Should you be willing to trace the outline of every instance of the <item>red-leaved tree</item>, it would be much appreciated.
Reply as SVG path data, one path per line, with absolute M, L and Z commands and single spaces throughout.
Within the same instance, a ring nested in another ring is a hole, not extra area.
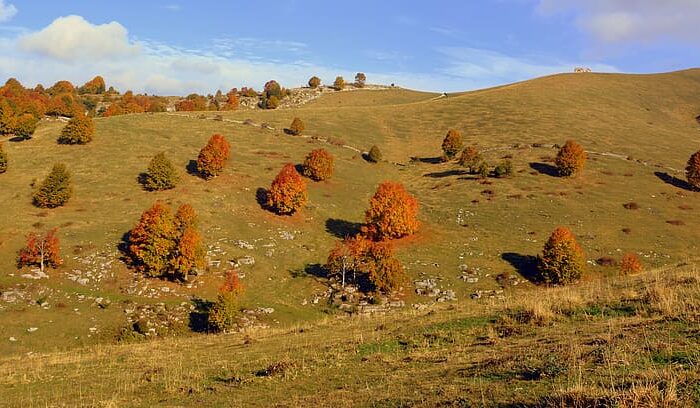
M 57 229 L 53 228 L 43 237 L 33 232 L 27 236 L 26 246 L 19 251 L 18 262 L 19 267 L 25 266 L 38 265 L 42 273 L 46 265 L 55 268 L 63 263 L 60 257 L 60 241 L 56 234 Z
M 277 213 L 283 215 L 291 214 L 303 207 L 307 200 L 307 189 L 306 182 L 296 170 L 294 164 L 287 163 L 273 181 L 271 187 L 267 193 L 267 203 L 268 207 Z
M 375 194 L 370 200 L 370 207 L 365 214 L 365 225 L 362 229 L 368 237 L 377 240 L 400 238 L 415 233 L 418 229 L 420 224 L 417 218 L 419 205 L 417 199 L 407 192 L 402 184 L 389 181 L 386 181 L 380 184 Z
M 230 145 L 222 135 L 218 134 L 214 134 L 209 140 L 207 144 L 200 152 L 197 161 L 197 171 L 205 178 L 211 178 L 217 176 L 222 172 L 230 153 Z
M 309 153 L 306 157 L 302 167 L 304 175 L 316 181 L 326 180 L 332 176 L 334 169 L 334 159 L 330 152 L 324 149 L 316 149 Z

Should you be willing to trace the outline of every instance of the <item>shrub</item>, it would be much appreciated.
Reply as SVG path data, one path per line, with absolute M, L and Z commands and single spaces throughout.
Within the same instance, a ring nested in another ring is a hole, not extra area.
M 94 124 L 91 117 L 81 114 L 77 114 L 71 119 L 63 129 L 57 141 L 62 144 L 85 144 L 93 140 L 94 132 Z
M 700 188 L 700 150 L 691 156 L 688 161 L 686 169 L 686 176 L 689 184 L 697 189 Z
M 419 227 L 419 221 L 417 220 L 418 208 L 419 206 L 417 201 L 412 195 L 407 192 L 402 184 L 388 181 L 386 181 L 380 184 L 375 194 L 370 200 L 370 206 L 365 215 L 365 224 L 364 231 L 368 237 L 377 240 L 399 238 L 415 233 Z
M 642 271 L 642 264 L 636 254 L 628 253 L 623 256 L 620 266 L 620 269 L 623 274 L 628 275 L 639 273 Z
M 445 161 L 454 159 L 458 152 L 462 149 L 463 145 L 461 133 L 457 130 L 453 129 L 449 129 L 442 143 L 443 157 Z
M 582 250 L 571 231 L 564 227 L 558 227 L 553 232 L 549 239 L 545 244 L 542 255 L 538 257 L 539 270 L 542 277 L 547 283 L 558 284 L 567 284 L 577 281 L 581 276 L 585 270 L 585 265 L 586 261 Z
M 290 125 L 289 132 L 293 135 L 300 135 L 305 130 L 305 126 L 303 122 L 300 118 L 296 117 L 295 117 L 291 123 Z
M 317 88 L 320 86 L 321 82 L 320 78 L 317 77 L 317 76 L 313 76 L 309 79 L 308 83 L 309 87 L 313 88 Z
M 243 288 L 238 277 L 236 269 L 227 271 L 224 282 L 221 286 L 216 300 L 209 311 L 208 320 L 209 329 L 214 332 L 224 332 L 228 331 L 235 326 L 239 314 L 239 299 L 243 292 Z
M 205 178 L 211 178 L 217 176 L 222 172 L 230 153 L 230 146 L 226 139 L 219 134 L 212 135 L 207 144 L 200 152 L 197 161 L 197 171 Z
M 333 87 L 337 90 L 341 90 L 345 88 L 345 82 L 343 77 L 341 76 L 337 76 L 333 84 Z
M 568 140 L 565 144 L 559 151 L 555 161 L 556 166 L 560 175 L 564 177 L 569 177 L 577 175 L 583 170 L 587 157 L 585 152 L 582 146 L 572 140 Z
M 265 83 L 263 92 L 265 97 L 269 98 L 273 96 L 280 98 L 283 96 L 282 89 L 280 85 L 277 81 L 273 80 L 271 80 L 266 83 Z
M 0 174 L 4 173 L 7 171 L 8 165 L 8 158 L 7 154 L 4 150 L 3 145 L 4 144 L 0 143 Z
M 30 233 L 27 237 L 26 246 L 19 251 L 17 263 L 18 267 L 38 265 L 43 273 L 45 265 L 55 268 L 62 264 L 60 256 L 60 241 L 56 234 L 57 230 L 55 228 L 47 232 L 43 238 L 35 233 Z
M 372 146 L 368 153 L 368 159 L 370 162 L 377 163 L 381 161 L 382 161 L 382 154 L 378 146 L 374 145 L 375 146 Z
M 326 180 L 332 176 L 334 169 L 334 160 L 332 155 L 326 149 L 316 149 L 308 154 L 303 164 L 303 174 L 308 177 L 316 181 Z
M 347 238 L 342 241 L 336 242 L 327 259 L 326 268 L 331 274 L 341 275 L 343 287 L 348 279 L 355 283 L 360 283 L 364 279 L 369 285 L 368 290 L 389 293 L 399 288 L 406 279 L 403 267 L 398 259 L 394 257 L 392 245 L 386 242 L 375 242 L 359 235 L 352 238 Z
M 307 202 L 307 189 L 306 184 L 302 177 L 296 170 L 294 164 L 287 163 L 273 181 L 271 187 L 267 193 L 267 205 L 278 214 L 283 215 L 289 215 L 300 209 Z
M 148 190 L 154 191 L 170 189 L 174 188 L 179 180 L 179 177 L 174 166 L 167 158 L 163 152 L 161 152 L 154 156 L 150 163 L 144 178 L 144 187 Z
M 192 274 L 202 265 L 203 257 L 201 238 L 196 228 L 196 217 L 191 206 L 185 204 L 180 206 L 174 218 L 169 207 L 161 202 L 157 202 L 142 214 L 139 223 L 128 233 L 128 252 L 132 259 L 132 265 L 139 271 L 151 277 L 161 277 L 181 279 L 186 280 L 188 275 Z
M 482 161 L 477 170 L 477 173 L 480 179 L 487 179 L 490 174 L 490 168 L 487 162 L 483 161 Z
M 264 109 L 276 109 L 279 105 L 280 102 L 279 97 L 275 96 L 272 96 L 268 97 L 263 97 L 260 102 L 260 107 Z
M 51 171 L 34 193 L 33 198 L 34 204 L 39 207 L 46 208 L 53 208 L 63 206 L 72 195 L 73 191 L 71 183 L 71 177 L 65 165 L 61 163 L 57 163 L 53 167 Z
M 365 86 L 366 80 L 366 76 L 364 73 L 360 72 L 358 72 L 355 77 L 355 86 L 359 88 L 363 88 Z
M 506 160 L 497 165 L 494 169 L 494 177 L 499 178 L 511 177 L 514 173 L 512 163 L 510 160 Z
M 464 149 L 459 159 L 459 164 L 464 167 L 468 169 L 469 173 L 474 174 L 478 173 L 479 167 L 483 161 L 483 159 L 475 146 L 469 146 Z

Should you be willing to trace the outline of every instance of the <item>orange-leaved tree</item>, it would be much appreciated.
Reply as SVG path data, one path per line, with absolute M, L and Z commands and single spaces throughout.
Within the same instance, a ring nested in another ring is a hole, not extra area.
M 689 184 L 695 188 L 700 190 L 700 150 L 691 156 L 688 161 L 686 169 L 686 176 Z
M 463 145 L 461 133 L 455 129 L 449 129 L 442 143 L 443 157 L 442 157 L 444 161 L 451 160 L 455 158 L 458 153 L 462 150 Z
M 564 177 L 569 177 L 577 175 L 583 170 L 587 157 L 586 153 L 581 145 L 572 140 L 568 140 L 560 149 L 555 160 L 556 167 L 560 175 Z
M 42 273 L 46 265 L 56 268 L 63 263 L 60 257 L 60 241 L 56 234 L 57 230 L 54 228 L 46 233 L 43 237 L 33 232 L 27 235 L 26 246 L 19 251 L 17 263 L 19 267 L 38 265 Z
M 380 184 L 375 194 L 370 200 L 370 206 L 365 215 L 365 225 L 362 229 L 368 237 L 377 240 L 400 238 L 415 233 L 418 229 L 420 224 L 417 218 L 419 205 L 415 197 L 408 193 L 402 184 L 389 181 L 386 181 Z
M 309 80 L 308 83 L 309 87 L 313 88 L 317 88 L 320 86 L 321 82 L 320 78 L 316 76 L 312 76 Z
M 557 227 L 553 232 L 544 246 L 543 252 L 538 259 L 540 273 L 545 282 L 555 284 L 565 284 L 577 281 L 585 271 L 586 260 L 582 249 L 576 240 L 572 232 L 567 227 Z
M 298 135 L 302 134 L 305 129 L 305 126 L 303 122 L 300 118 L 296 117 L 295 117 L 291 123 L 287 133 L 289 133 L 293 135 Z
M 620 269 L 623 274 L 628 275 L 634 274 L 638 273 L 642 271 L 642 265 L 637 255 L 632 253 L 628 253 L 623 256 L 620 266 Z
M 345 286 L 348 280 L 366 290 L 388 293 L 396 291 L 404 282 L 406 278 L 403 267 L 399 260 L 395 258 L 391 244 L 387 242 L 376 242 L 359 235 L 354 237 L 338 241 L 328 256 L 326 268 L 331 274 L 339 275 L 343 286 Z
M 303 174 L 308 177 L 316 181 L 326 180 L 332 176 L 334 169 L 334 159 L 330 152 L 322 148 L 314 150 L 307 155 L 303 164 Z
M 230 153 L 230 145 L 226 139 L 219 134 L 212 135 L 207 144 L 200 152 L 197 161 L 197 171 L 205 178 L 211 178 L 217 176 L 222 172 Z
M 186 204 L 181 205 L 174 217 L 169 206 L 159 201 L 143 213 L 138 224 L 128 233 L 128 251 L 132 259 L 132 265 L 139 271 L 151 277 L 163 277 L 173 279 L 185 279 L 198 268 L 202 266 L 203 256 L 201 237 L 196 227 L 196 216 L 192 207 Z
M 277 213 L 283 215 L 291 214 L 300 209 L 307 202 L 307 189 L 306 182 L 296 170 L 294 164 L 287 163 L 273 181 L 271 187 L 267 193 L 267 203 L 268 207 Z
M 243 292 L 243 287 L 238 276 L 238 271 L 234 269 L 226 271 L 225 279 L 218 292 L 217 298 L 209 312 L 208 319 L 208 325 L 210 330 L 214 332 L 226 332 L 235 326 L 239 314 L 239 300 Z

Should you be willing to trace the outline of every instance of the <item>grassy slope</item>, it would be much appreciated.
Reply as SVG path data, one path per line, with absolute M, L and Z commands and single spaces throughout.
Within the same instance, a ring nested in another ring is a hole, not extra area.
M 5 144 L 12 161 L 10 171 L 0 178 L 1 205 L 5 211 L 0 224 L 0 284 L 7 290 L 22 286 L 30 294 L 26 303 L 3 305 L 0 338 L 17 337 L 17 342 L 0 341 L 0 354 L 67 348 L 111 340 L 115 328 L 123 323 L 122 305 L 99 310 L 76 294 L 147 303 L 162 300 L 175 305 L 188 297 L 162 296 L 157 300 L 124 294 L 134 276 L 118 262 L 111 264 L 107 279 L 84 288 L 66 279 L 66 273 L 82 267 L 72 254 L 76 245 L 85 247 L 79 258 L 103 249 L 113 258 L 120 238 L 155 199 L 192 203 L 200 214 L 206 243 L 222 247 L 216 258 L 222 261 L 253 254 L 256 264 L 245 268 L 246 305 L 276 307 L 268 322 L 272 327 L 324 316 L 325 306 L 301 306 L 301 302 L 325 288 L 313 279 L 289 273 L 309 263 L 322 263 L 333 240 L 333 220 L 358 222 L 375 185 L 386 177 L 404 182 L 422 203 L 423 232 L 412 242 L 399 245 L 399 253 L 411 277 L 438 277 L 443 288 L 454 288 L 462 300 L 476 289 L 498 289 L 493 276 L 516 269 L 507 261 L 516 262 L 521 256 L 537 254 L 551 229 L 563 223 L 575 229 L 590 259 L 630 251 L 640 252 L 647 266 L 660 266 L 692 258 L 696 251 L 698 212 L 678 208 L 700 208 L 697 195 L 662 182 L 653 172 L 667 171 L 656 164 L 680 170 L 688 156 L 697 149 L 698 128 L 693 118 L 700 110 L 700 70 L 650 76 L 610 75 L 561 75 L 433 100 L 431 95 L 398 90 L 345 92 L 328 96 L 297 110 L 229 112 L 224 117 L 239 120 L 250 118 L 282 129 L 295 115 L 305 119 L 308 134 L 340 140 L 363 149 L 377 143 L 389 160 L 407 165 L 368 165 L 352 150 L 240 124 L 169 115 L 137 115 L 98 120 L 96 142 L 86 146 L 55 146 L 61 124 L 43 123 L 32 141 Z M 311 207 L 291 218 L 279 218 L 260 210 L 255 201 L 256 188 L 266 187 L 284 162 L 300 162 L 308 151 L 322 145 L 337 155 L 337 173 L 332 182 L 311 185 Z M 183 174 L 183 182 L 176 190 L 157 194 L 142 192 L 135 180 L 154 153 L 164 150 L 182 169 L 214 131 L 225 134 L 233 144 L 233 158 L 224 176 L 208 182 Z M 493 163 L 510 154 L 519 173 L 512 180 L 496 180 L 486 186 L 469 179 L 453 164 L 408 163 L 409 156 L 437 157 L 441 140 L 448 127 L 461 129 L 469 143 L 478 143 Z M 30 281 L 14 276 L 13 257 L 32 225 L 41 228 L 60 226 L 67 263 L 47 281 Z M 614 152 L 632 160 L 594 154 L 582 179 L 564 180 L 539 173 L 530 166 L 556 154 L 552 148 L 527 148 L 530 143 L 559 143 L 574 137 L 592 152 Z M 75 175 L 77 197 L 65 208 L 45 212 L 30 206 L 30 181 L 41 177 L 59 160 L 67 162 Z M 214 267 L 203 278 L 203 286 L 191 290 L 160 282 L 150 283 L 157 288 L 167 286 L 182 294 L 212 297 L 223 269 Z M 466 284 L 457 279 L 462 262 L 481 270 L 478 284 Z M 254 250 L 241 249 L 233 243 L 238 239 L 254 243 Z M 592 276 L 615 273 L 609 268 L 591 267 Z M 280 231 L 297 231 L 295 240 L 281 240 Z M 639 202 L 640 210 L 624 210 L 622 202 Z M 52 307 L 41 310 L 34 301 L 46 299 Z M 101 335 L 88 337 L 88 328 L 98 326 Z M 685 219 L 686 226 L 669 225 L 667 220 Z M 527 296 L 527 289 L 509 290 L 518 297 Z M 40 327 L 34 334 L 25 332 L 30 325 Z M 496 194 L 489 200 L 482 192 L 488 189 Z M 408 303 L 428 301 L 408 296 Z M 628 236 L 620 231 L 626 226 L 633 231 Z

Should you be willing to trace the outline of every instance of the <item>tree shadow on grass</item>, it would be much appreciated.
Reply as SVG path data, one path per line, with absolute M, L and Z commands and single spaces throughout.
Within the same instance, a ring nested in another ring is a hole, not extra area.
M 530 168 L 537 171 L 541 174 L 547 175 L 553 177 L 558 177 L 559 173 L 556 167 L 552 165 L 544 163 L 533 162 L 529 164 Z
M 667 173 L 663 172 L 658 172 L 658 171 L 653 174 L 664 182 L 677 188 L 683 189 L 689 191 L 696 191 L 696 189 L 686 181 L 678 178 Z
M 15 136 L 7 140 L 10 142 L 11 142 L 15 143 L 22 142 L 30 139 L 28 138 L 27 138 L 19 136 Z
M 309 277 L 323 278 L 324 279 L 328 278 L 328 272 L 324 266 L 320 264 L 308 264 L 302 269 L 297 269 L 288 271 L 292 277 L 292 278 Z
M 501 255 L 501 258 L 512 265 L 518 272 L 522 276 L 529 281 L 535 284 L 539 284 L 543 283 L 543 279 L 538 269 L 538 260 L 537 256 L 517 254 L 519 253 L 506 252 Z
M 268 190 L 264 188 L 260 187 L 260 188 L 256 189 L 255 195 L 256 199 L 256 201 L 260 206 L 263 210 L 270 210 L 268 203 Z
M 348 237 L 353 237 L 361 232 L 362 223 L 358 223 L 339 219 L 330 218 L 325 221 L 326 231 L 336 237 L 342 239 Z
M 453 170 L 449 170 L 441 172 L 433 172 L 424 174 L 423 177 L 436 178 L 441 178 L 453 176 L 462 176 L 467 175 L 470 173 L 469 172 L 465 170 L 455 169 Z
M 444 163 L 443 158 L 439 156 L 437 157 L 411 157 L 411 161 L 429 164 L 437 164 Z
M 189 315 L 189 320 L 188 327 L 194 332 L 202 333 L 208 331 L 208 319 L 210 311 L 213 306 L 213 302 L 197 297 L 193 297 L 191 301 L 195 308 Z
M 203 178 L 201 174 L 197 168 L 197 161 L 195 160 L 190 160 L 186 166 L 186 170 L 188 174 L 198 177 Z

